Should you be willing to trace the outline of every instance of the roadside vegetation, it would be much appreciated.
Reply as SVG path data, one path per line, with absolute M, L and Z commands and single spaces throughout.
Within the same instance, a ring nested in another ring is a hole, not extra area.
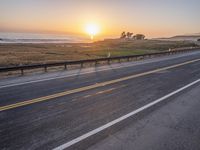
M 135 34 L 135 35 L 131 32 L 125 32 L 125 31 L 121 33 L 120 39 L 127 39 L 131 40 L 129 39 L 136 40 L 144 40 L 145 39 L 145 35 L 141 34 Z
M 170 41 L 148 40 L 133 40 L 116 39 L 112 40 L 107 40 L 91 43 L 77 43 L 55 44 L 0 44 L 0 67 L 15 66 L 21 65 L 36 64 L 65 61 L 85 59 L 89 59 L 105 57 L 123 56 L 128 55 L 142 54 L 156 52 L 163 51 L 175 48 L 186 47 L 190 47 L 197 46 L 193 43 L 184 41 Z

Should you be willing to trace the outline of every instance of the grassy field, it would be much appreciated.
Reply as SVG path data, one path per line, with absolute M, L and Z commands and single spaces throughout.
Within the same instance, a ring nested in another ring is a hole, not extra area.
M 190 47 L 195 45 L 194 43 L 179 41 L 166 41 L 150 40 L 136 41 L 130 40 L 132 41 L 112 40 L 106 40 L 98 42 L 90 43 L 81 43 L 52 44 L 0 44 L 0 67 L 12 66 L 32 64 L 36 64 L 52 62 L 56 62 L 73 60 L 88 59 L 96 58 L 107 57 L 109 52 L 112 58 L 114 56 L 119 56 L 139 54 L 149 53 L 167 50 L 170 48 Z

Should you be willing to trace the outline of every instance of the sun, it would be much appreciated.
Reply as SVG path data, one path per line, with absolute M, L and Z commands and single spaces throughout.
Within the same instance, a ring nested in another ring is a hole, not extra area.
M 87 24 L 85 29 L 87 34 L 89 34 L 91 37 L 92 40 L 96 34 L 97 35 L 100 31 L 100 29 L 99 25 L 95 24 Z

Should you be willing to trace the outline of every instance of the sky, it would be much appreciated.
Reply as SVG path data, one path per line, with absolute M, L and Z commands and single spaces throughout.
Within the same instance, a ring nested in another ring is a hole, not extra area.
M 85 35 L 85 28 L 86 24 L 94 23 L 101 27 L 98 36 L 101 37 L 107 37 L 118 36 L 123 31 L 129 31 L 135 33 L 142 33 L 149 37 L 163 37 L 183 34 L 200 33 L 200 0 L 0 0 L 0 32 L 20 32 L 43 33 L 73 34 L 78 35 Z

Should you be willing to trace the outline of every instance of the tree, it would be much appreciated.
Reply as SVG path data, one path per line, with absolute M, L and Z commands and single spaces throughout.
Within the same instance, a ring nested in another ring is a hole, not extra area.
M 129 40 L 132 36 L 134 34 L 130 32 L 127 32 L 126 36 Z
M 145 39 L 145 35 L 141 34 L 135 34 L 137 35 L 133 36 L 133 39 L 138 40 L 144 40 Z
M 122 32 L 120 37 L 121 39 L 125 39 L 126 37 L 126 33 L 124 32 Z

